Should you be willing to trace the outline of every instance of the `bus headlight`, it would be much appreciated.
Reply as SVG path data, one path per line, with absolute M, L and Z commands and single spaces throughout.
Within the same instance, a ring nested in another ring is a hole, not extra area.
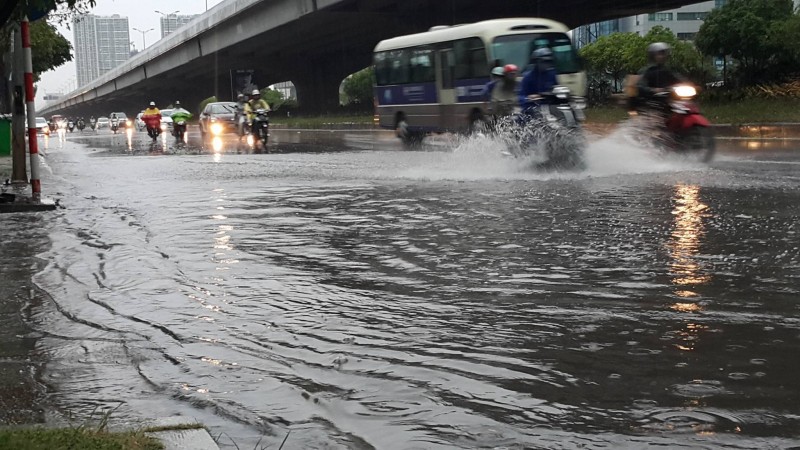
M 223 130 L 223 125 L 220 123 L 212 123 L 210 127 L 210 130 L 213 135 L 218 135 L 222 134 Z

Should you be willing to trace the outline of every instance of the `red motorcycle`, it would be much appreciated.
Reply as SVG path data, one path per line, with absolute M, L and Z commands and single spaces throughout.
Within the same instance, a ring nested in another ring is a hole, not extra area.
M 160 113 L 156 114 L 146 114 L 141 117 L 142 121 L 145 123 L 148 135 L 152 138 L 153 142 L 155 142 L 162 131 L 161 122 L 161 114 Z
M 649 102 L 649 107 L 641 113 L 646 116 L 650 116 L 656 120 L 655 129 L 652 134 L 658 148 L 673 153 L 697 159 L 703 162 L 708 162 L 712 160 L 716 149 L 714 137 L 710 122 L 700 111 L 699 107 L 694 100 L 697 94 L 696 88 L 689 84 L 679 84 L 655 95 L 655 101 Z

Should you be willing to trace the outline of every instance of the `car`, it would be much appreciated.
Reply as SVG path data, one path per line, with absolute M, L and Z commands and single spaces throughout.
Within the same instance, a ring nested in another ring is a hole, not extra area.
M 142 120 L 142 116 L 144 115 L 144 111 L 141 111 L 141 112 L 137 114 L 135 121 L 135 125 L 138 130 L 140 131 L 144 131 L 146 127 L 146 123 Z
M 97 119 L 97 127 L 98 129 L 103 128 L 109 128 L 110 126 L 110 121 L 108 117 L 102 116 Z
M 204 137 L 208 135 L 217 135 L 225 133 L 235 133 L 239 131 L 235 120 L 236 106 L 236 102 L 214 102 L 207 104 L 201 113 L 199 119 L 201 134 Z
M 49 134 L 50 130 L 49 125 L 45 117 L 36 117 L 35 120 L 35 126 L 37 130 L 37 134 Z
M 116 116 L 119 120 L 119 127 L 122 128 L 132 127 L 132 122 L 128 119 L 126 114 L 123 112 L 115 112 L 110 114 L 116 114 Z
M 162 116 L 161 121 L 161 127 L 163 131 L 167 131 L 171 133 L 173 129 L 173 121 L 171 115 L 174 110 L 172 109 L 164 109 L 160 111 Z

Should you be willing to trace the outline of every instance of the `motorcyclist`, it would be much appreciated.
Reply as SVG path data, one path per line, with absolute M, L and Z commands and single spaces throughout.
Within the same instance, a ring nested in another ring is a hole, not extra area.
M 243 93 L 239 93 L 237 96 L 236 108 L 235 113 L 235 123 L 237 124 L 237 128 L 239 136 L 244 136 L 244 123 L 246 115 L 245 114 L 245 106 L 247 101 Z
M 89 120 L 90 126 L 93 130 L 94 128 L 95 130 L 97 121 L 96 119 L 93 115 L 91 115 Z
M 661 42 L 657 42 L 649 45 L 647 50 L 649 65 L 640 72 L 636 86 L 637 88 L 636 104 L 633 106 L 642 107 L 653 107 L 658 111 L 664 111 L 668 106 L 668 97 L 663 95 L 674 85 L 684 81 L 683 77 L 675 73 L 667 66 L 670 56 L 671 50 L 668 44 Z
M 250 100 L 245 104 L 245 112 L 247 115 L 247 119 L 250 126 L 253 134 L 257 134 L 257 130 L 253 126 L 253 120 L 255 117 L 256 110 L 263 109 L 270 112 L 270 108 L 266 101 L 261 98 L 261 94 L 259 90 L 256 89 L 251 92 Z
M 554 62 L 553 53 L 551 49 L 547 47 L 543 47 L 535 50 L 531 53 L 530 66 L 524 75 L 520 86 L 518 98 L 520 106 L 526 114 L 533 114 L 537 112 L 539 104 L 542 102 L 542 94 L 550 92 L 557 83 Z
M 148 134 L 154 141 L 158 138 L 157 137 L 161 132 L 160 124 L 161 120 L 161 115 L 160 111 L 156 106 L 155 102 L 151 101 L 148 107 L 144 112 L 141 119 L 145 122 Z
M 495 117 L 500 117 L 507 116 L 512 114 L 517 100 L 517 94 L 518 84 L 517 80 L 518 68 L 515 64 L 508 64 L 503 67 L 503 76 L 496 84 L 493 88 L 491 94 L 492 111 Z
M 182 108 L 180 101 L 175 101 L 173 112 L 169 115 L 173 121 L 173 131 L 176 139 L 180 139 L 178 132 L 178 122 L 183 121 L 184 123 L 183 128 L 184 133 L 186 129 L 186 123 L 192 118 L 192 114 L 188 111 Z
M 502 66 L 497 66 L 492 69 L 490 75 L 490 81 L 486 83 L 481 94 L 482 97 L 487 101 L 491 101 L 491 97 L 495 86 L 497 85 L 498 81 L 502 79 L 504 74 Z

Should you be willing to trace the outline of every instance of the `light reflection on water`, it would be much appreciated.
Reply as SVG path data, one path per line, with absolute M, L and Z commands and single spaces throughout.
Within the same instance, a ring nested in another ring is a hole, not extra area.
M 673 260 L 671 264 L 671 274 L 673 278 L 673 283 L 682 287 L 678 295 L 686 297 L 694 295 L 690 288 L 710 282 L 711 277 L 704 270 L 696 258 L 699 252 L 705 232 L 703 220 L 707 215 L 708 206 L 700 201 L 700 187 L 695 185 L 682 185 L 675 186 L 675 206 L 672 212 L 674 219 L 674 226 L 668 246 Z

